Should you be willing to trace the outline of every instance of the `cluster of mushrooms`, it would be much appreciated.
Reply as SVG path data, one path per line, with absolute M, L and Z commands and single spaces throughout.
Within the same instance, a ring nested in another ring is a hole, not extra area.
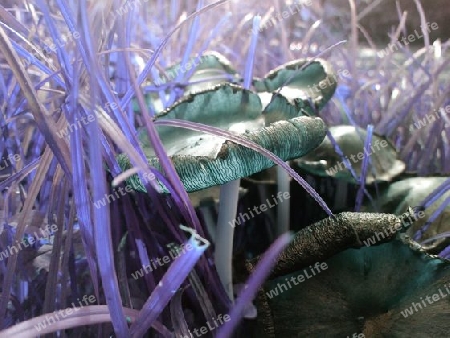
M 364 212 L 344 212 L 324 219 L 297 232 L 293 241 L 278 260 L 269 279 L 260 291 L 255 302 L 258 337 L 344 337 L 362 333 L 367 337 L 424 337 L 424 331 L 430 336 L 445 336 L 450 328 L 445 316 L 450 310 L 450 297 L 434 303 L 406 319 L 400 312 L 425 296 L 435 293 L 450 280 L 449 261 L 434 255 L 450 244 L 443 238 L 433 237 L 450 229 L 442 219 L 433 219 L 433 215 L 448 193 L 431 201 L 424 210 L 426 216 L 419 219 L 416 210 L 408 207 L 421 206 L 424 198 L 447 181 L 445 177 L 420 178 L 404 173 L 405 165 L 399 160 L 394 146 L 385 139 L 361 127 L 349 126 L 336 126 L 328 128 L 317 113 L 331 99 L 337 84 L 332 68 L 325 60 L 303 59 L 285 64 L 273 70 L 262 79 L 253 79 L 253 89 L 244 89 L 242 79 L 226 58 L 216 52 L 203 55 L 203 61 L 188 74 L 189 85 L 184 85 L 182 98 L 165 110 L 159 95 L 148 95 L 148 103 L 156 114 L 153 119 L 181 119 L 216 127 L 255 143 L 288 162 L 297 170 L 321 177 L 327 177 L 351 184 L 364 184 L 364 194 L 377 196 L 361 207 Z M 158 126 L 158 132 L 184 186 L 197 207 L 218 206 L 218 219 L 204 216 L 210 239 L 214 242 L 216 268 L 229 298 L 233 302 L 236 285 L 242 282 L 233 277 L 233 243 L 234 227 L 230 225 L 236 217 L 238 200 L 245 193 L 240 180 L 273 167 L 275 163 L 266 156 L 226 138 L 186 129 Z M 273 298 L 266 297 L 268 292 L 316 262 L 326 262 L 328 269 Z M 289 231 L 290 200 L 277 206 L 276 235 Z M 150 164 L 159 170 L 159 160 L 150 146 L 146 132 L 140 129 L 139 137 Z M 289 192 L 290 177 L 283 168 L 276 167 L 275 179 L 278 191 Z M 372 144 L 383 144 L 370 157 L 350 162 L 349 158 L 367 149 L 367 139 Z M 147 191 L 136 175 L 127 181 L 138 193 Z M 132 166 L 127 157 L 120 155 L 118 160 L 124 171 Z M 368 239 L 381 232 L 387 235 L 372 245 L 366 245 Z M 258 261 L 257 257 L 246 262 L 249 274 Z M 410 238 L 426 240 L 423 247 Z M 161 182 L 161 191 L 168 192 Z M 294 206 L 299 213 L 302 206 Z M 167 89 L 166 98 L 171 95 Z M 400 230 L 388 232 L 392 228 Z

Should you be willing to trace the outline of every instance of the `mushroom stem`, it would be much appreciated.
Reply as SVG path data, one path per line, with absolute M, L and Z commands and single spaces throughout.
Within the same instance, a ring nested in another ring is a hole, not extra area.
M 277 208 L 277 237 L 289 231 L 290 225 L 290 199 L 286 199 L 279 202 Z M 288 173 L 281 167 L 277 165 L 277 173 L 278 191 L 283 193 L 286 192 L 290 193 L 290 177 Z
M 216 234 L 215 249 L 215 256 L 216 268 L 221 281 L 231 301 L 234 301 L 232 277 L 232 264 L 233 244 L 234 228 L 236 224 L 235 219 L 237 211 L 237 205 L 239 193 L 240 179 L 239 179 L 223 184 L 220 189 L 219 211 Z

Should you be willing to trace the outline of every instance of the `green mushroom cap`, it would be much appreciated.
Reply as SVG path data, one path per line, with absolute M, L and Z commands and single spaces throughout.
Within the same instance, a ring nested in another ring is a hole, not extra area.
M 189 80 L 189 82 L 199 82 L 194 84 L 187 86 L 184 92 L 184 96 L 214 87 L 216 85 L 223 83 L 238 83 L 242 81 L 242 79 L 237 72 L 232 66 L 230 61 L 226 57 L 219 53 L 215 52 L 207 52 L 197 59 L 195 70 Z
M 296 101 L 303 106 L 304 111 L 309 115 L 316 115 L 318 111 L 323 108 L 333 95 L 337 86 L 337 77 L 329 63 L 323 60 L 306 58 L 293 61 L 282 65 L 272 70 L 262 79 L 254 79 L 253 84 L 254 88 L 259 92 L 272 92 L 277 91 L 291 101 Z
M 326 133 L 326 126 L 320 118 L 296 115 L 294 110 L 282 96 L 275 96 L 270 109 L 263 110 L 259 94 L 232 84 L 222 84 L 183 98 L 165 111 L 157 115 L 155 119 L 181 119 L 206 124 L 224 129 L 250 140 L 274 153 L 285 161 L 303 156 L 320 144 Z M 157 128 L 168 155 L 169 155 L 187 191 L 191 192 L 226 183 L 239 178 L 245 177 L 273 166 L 274 162 L 258 152 L 220 137 L 186 129 L 158 126 Z M 146 133 L 141 130 L 139 136 L 150 165 L 160 169 L 159 159 L 155 155 L 148 141 Z M 135 175 L 128 180 L 135 190 L 146 192 L 138 177 Z M 131 168 L 131 164 L 125 155 L 120 155 L 118 161 L 123 170 Z M 276 105 L 282 108 L 275 109 Z

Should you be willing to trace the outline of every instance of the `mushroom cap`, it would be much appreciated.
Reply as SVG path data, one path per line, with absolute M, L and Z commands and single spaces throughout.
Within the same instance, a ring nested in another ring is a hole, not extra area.
M 398 181 L 388 185 L 381 193 L 379 197 L 375 202 L 377 208 L 379 212 L 388 213 L 402 213 L 410 206 L 418 206 L 436 189 L 448 179 L 448 177 L 413 177 Z M 437 219 L 433 221 L 427 230 L 421 235 L 421 241 L 445 232 L 450 231 L 450 206 L 447 206 Z M 425 210 L 424 209 L 425 216 L 417 220 L 411 228 L 406 233 L 412 236 L 421 229 L 433 214 L 450 195 L 450 190 L 446 192 Z M 372 205 L 368 205 L 364 210 L 375 211 Z
M 317 111 L 323 108 L 333 95 L 337 86 L 337 78 L 330 64 L 322 59 L 316 59 L 306 58 L 292 61 L 284 64 L 272 70 L 262 79 L 255 79 L 252 83 L 257 92 L 270 92 L 277 91 L 288 99 L 294 101 L 300 101 L 308 115 L 316 115 Z M 301 71 L 298 70 L 305 65 Z
M 187 86 L 184 93 L 185 96 L 194 93 L 214 87 L 216 85 L 223 83 L 237 83 L 242 81 L 242 79 L 237 72 L 232 66 L 230 61 L 226 57 L 219 53 L 215 52 L 207 52 L 199 59 L 200 63 L 196 66 L 195 70 L 189 79 L 189 82 L 193 82 L 202 81 L 197 83 Z
M 323 139 L 326 133 L 326 126 L 320 118 L 302 116 L 293 118 L 293 111 L 279 95 L 274 96 L 272 107 L 278 105 L 286 108 L 286 111 L 272 109 L 263 111 L 260 99 L 256 93 L 233 84 L 222 84 L 212 88 L 183 98 L 167 110 L 157 115 L 154 119 L 181 119 L 206 124 L 230 131 L 256 143 L 274 153 L 285 161 L 300 157 L 316 147 Z M 168 155 L 171 159 L 187 191 L 191 192 L 226 183 L 230 181 L 250 175 L 273 166 L 274 162 L 258 152 L 220 137 L 186 129 L 163 126 L 158 126 L 157 129 Z M 150 164 L 160 170 L 159 161 L 149 143 L 146 133 L 141 131 L 139 136 Z M 128 180 L 135 190 L 146 192 L 146 190 L 135 174 Z M 123 170 L 130 168 L 130 163 L 126 156 L 122 155 L 117 159 Z M 272 122 L 267 125 L 266 120 Z
M 443 287 L 450 284 L 450 261 L 426 254 L 418 244 L 404 237 L 378 246 L 364 247 L 360 249 L 348 249 L 325 261 L 327 268 L 313 274 L 310 267 L 291 273 L 282 275 L 265 283 L 256 300 L 258 311 L 258 329 L 266 330 L 258 334 L 259 337 L 352 337 L 354 333 L 364 333 L 365 337 L 446 337 L 450 329 L 448 314 L 450 310 L 450 302 L 443 298 L 449 296 L 449 287 Z M 437 294 L 443 297 L 431 304 L 405 318 L 402 314 L 406 309 L 411 310 L 412 303 L 421 303 L 426 296 L 431 296 Z M 295 285 L 291 278 L 296 278 Z
M 226 57 L 219 53 L 215 52 L 205 52 L 201 57 L 191 57 L 182 68 L 182 63 L 177 63 L 165 69 L 162 78 L 173 82 L 179 73 L 185 74 L 194 69 L 193 73 L 185 80 L 194 83 L 185 87 L 183 94 L 185 96 L 211 88 L 222 83 L 238 83 L 243 80 L 232 66 L 230 61 Z M 157 113 L 164 111 L 164 106 L 158 94 L 153 92 L 145 95 L 147 105 L 152 104 Z M 139 107 L 135 101 L 133 108 L 138 113 Z M 166 93 L 166 100 L 170 95 L 167 88 Z
M 324 177 L 336 177 L 352 183 L 357 183 L 352 176 L 350 171 L 345 166 L 341 157 L 335 150 L 333 144 L 327 136 L 320 145 L 312 152 L 305 156 L 296 160 L 295 164 L 302 169 L 312 174 Z M 367 170 L 366 184 L 371 184 L 377 181 L 390 181 L 396 176 L 403 172 L 405 168 L 405 164 L 397 158 L 398 154 L 394 147 L 386 138 L 373 134 L 372 137 L 372 147 L 368 150 L 371 155 L 371 164 Z M 364 154 L 364 143 L 367 136 L 367 131 L 363 128 L 345 125 L 341 125 L 328 128 L 331 134 L 342 151 L 347 158 L 356 174 L 361 176 L 363 160 L 358 158 L 358 154 Z M 377 175 L 373 176 L 373 169 Z
M 204 53 L 199 57 L 191 57 L 189 60 L 190 63 L 196 63 L 196 71 L 202 70 L 215 69 L 220 70 L 225 73 L 230 74 L 237 74 L 236 70 L 233 67 L 231 63 L 224 55 L 214 51 L 209 51 Z M 179 67 L 180 67 L 181 63 L 177 63 L 166 70 L 170 71 Z M 198 60 L 198 62 L 195 61 Z

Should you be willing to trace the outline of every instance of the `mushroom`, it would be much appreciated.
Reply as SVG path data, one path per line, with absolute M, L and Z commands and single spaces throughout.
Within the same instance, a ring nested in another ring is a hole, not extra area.
M 213 87 L 216 85 L 223 83 L 238 83 L 242 82 L 242 78 L 238 74 L 233 68 L 229 60 L 221 54 L 216 52 L 207 52 L 200 57 L 201 61 L 195 69 L 195 70 L 189 78 L 189 82 L 194 84 L 187 85 L 184 96 Z
M 177 118 L 219 127 L 240 135 L 271 151 L 284 160 L 288 160 L 302 156 L 317 146 L 324 138 L 326 131 L 324 123 L 320 118 L 303 116 L 292 118 L 281 111 L 271 113 L 263 111 L 260 99 L 256 93 L 233 84 L 222 84 L 213 88 L 196 93 L 183 98 L 168 109 L 155 117 L 156 120 Z M 226 213 L 225 203 L 236 206 L 239 185 L 230 186 L 228 183 L 274 166 L 274 162 L 258 152 L 222 138 L 190 130 L 161 126 L 157 126 L 158 132 L 167 152 L 171 159 L 187 192 L 197 191 L 221 184 L 220 202 L 222 205 L 218 215 L 227 221 L 218 224 L 216 246 L 216 264 L 219 275 L 232 300 L 232 275 L 227 266 L 231 260 L 234 226 L 235 212 Z M 159 160 L 151 149 L 145 133 L 139 133 L 149 164 L 160 170 Z M 128 183 L 136 190 L 145 192 L 145 189 L 136 174 L 128 179 Z M 118 160 L 123 170 L 129 169 L 131 165 L 127 157 L 120 154 Z M 266 120 L 273 122 L 266 127 Z M 168 192 L 165 187 L 161 186 L 162 190 Z
M 403 212 L 410 206 L 420 206 L 426 198 L 443 184 L 449 177 L 411 177 L 393 183 L 387 186 L 376 201 L 377 210 L 372 206 L 367 206 L 364 210 L 381 212 L 396 213 Z M 426 223 L 430 221 L 432 216 L 443 203 L 446 199 L 450 197 L 450 191 L 446 191 L 445 193 L 424 210 L 423 216 L 407 232 L 408 235 L 413 236 L 415 240 L 420 240 L 425 250 L 430 253 L 437 254 L 442 251 L 445 247 L 450 245 L 450 237 L 437 239 L 436 241 L 432 241 L 433 237 L 450 231 L 450 223 L 447 221 L 450 216 L 450 207 L 447 205 L 440 215 L 427 226 Z
M 278 111 L 271 113 L 262 110 L 261 101 L 256 93 L 233 84 L 222 84 L 212 88 L 193 94 L 181 99 L 169 108 L 155 117 L 155 121 L 176 118 L 215 126 L 233 133 L 242 135 L 268 149 L 273 149 L 282 158 L 290 159 L 299 157 L 316 147 L 323 139 L 326 128 L 321 118 L 303 116 L 292 118 L 289 114 Z M 222 184 L 231 180 L 247 176 L 273 166 L 273 162 L 264 156 L 252 150 L 216 136 L 212 136 L 199 132 L 185 129 L 162 126 L 156 126 L 168 154 L 171 158 L 179 173 L 186 191 L 191 192 Z M 159 161 L 150 146 L 144 129 L 139 129 L 139 137 L 150 164 L 158 168 Z M 136 175 L 130 177 L 129 182 L 135 190 L 146 192 L 145 188 Z M 125 155 L 119 155 L 120 164 L 124 170 L 131 167 L 129 161 Z M 266 120 L 271 120 L 271 124 L 266 127 Z M 245 164 L 240 163 L 245 157 Z M 226 169 L 233 165 L 233 170 Z M 277 139 L 283 137 L 283 142 Z M 162 186 L 163 191 L 168 191 Z
M 288 337 L 423 337 L 425 332 L 428 337 L 446 337 L 450 329 L 448 318 L 450 303 L 447 298 L 450 294 L 450 261 L 428 255 L 421 246 L 404 236 L 383 227 L 390 226 L 394 228 L 404 225 L 404 218 L 395 220 L 394 215 L 354 213 L 345 213 L 337 215 L 337 220 L 325 219 L 299 232 L 278 261 L 255 301 L 258 310 L 258 314 L 255 336 L 265 338 Z M 364 242 L 379 231 L 388 233 L 390 237 L 374 246 L 365 246 Z M 255 262 L 247 262 L 251 272 L 254 268 Z M 340 252 L 335 247 L 346 250 Z
M 371 148 L 366 152 L 364 148 L 364 141 L 367 137 L 367 131 L 363 128 L 345 125 L 329 127 L 329 132 L 343 153 L 358 177 L 361 175 L 363 160 L 364 156 L 370 155 L 372 167 L 367 171 L 372 174 L 366 176 L 366 184 L 370 185 L 375 182 L 384 181 L 390 181 L 405 170 L 405 164 L 400 160 L 394 146 L 385 138 L 374 134 L 372 138 L 372 143 Z M 298 167 L 312 174 L 324 177 L 335 177 L 351 183 L 358 183 L 344 163 L 340 155 L 336 152 L 334 144 L 329 138 L 325 138 L 323 142 L 312 152 L 294 161 Z
M 313 116 L 330 100 L 337 86 L 337 80 L 330 64 L 323 60 L 319 59 L 298 59 L 280 66 L 272 70 L 262 79 L 257 79 L 253 81 L 253 86 L 259 93 L 265 110 L 270 111 L 272 116 L 277 116 L 272 112 L 277 111 L 290 111 L 291 116 L 294 117 L 302 114 Z M 290 201 L 287 200 L 281 204 L 277 214 L 278 221 L 277 236 L 289 230 Z M 284 169 L 277 167 L 277 173 L 278 191 L 290 192 L 290 177 Z M 277 92 L 276 97 L 272 93 Z M 269 123 L 272 121 L 265 120 Z M 274 102 L 274 98 L 278 99 Z
M 303 110 L 309 115 L 316 115 L 317 111 L 323 108 L 333 95 L 337 85 L 337 78 L 330 64 L 322 59 L 316 59 L 306 58 L 292 61 L 284 64 L 272 70 L 262 79 L 254 79 L 253 84 L 256 91 L 258 91 L 263 98 L 263 102 L 267 102 L 268 97 L 267 92 L 277 92 L 281 94 L 293 103 L 294 101 L 303 106 Z

